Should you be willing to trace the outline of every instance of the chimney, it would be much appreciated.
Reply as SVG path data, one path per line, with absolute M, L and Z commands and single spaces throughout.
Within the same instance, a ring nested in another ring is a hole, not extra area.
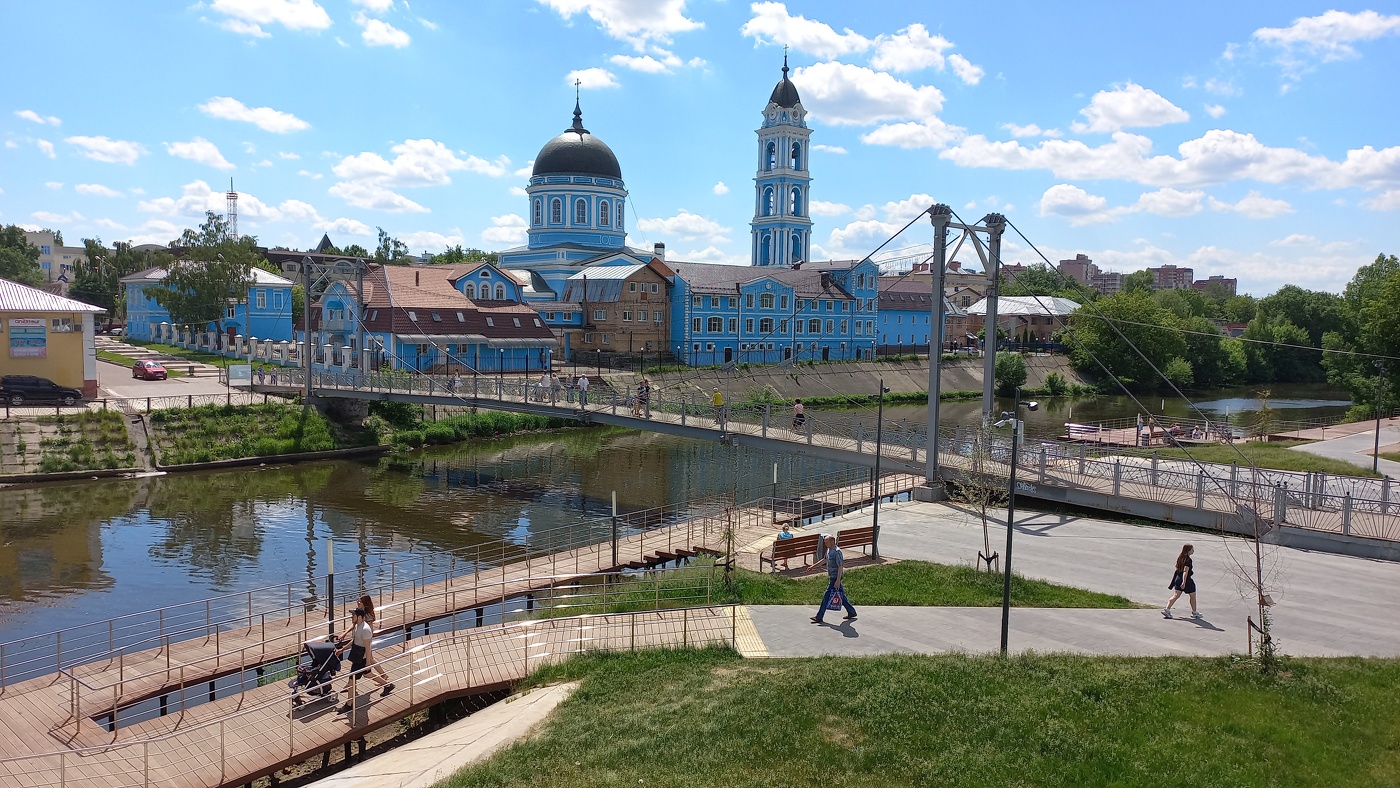
M 957 272 L 960 270 L 961 264 L 959 261 L 952 261 L 947 264 L 947 270 L 950 272 Z
M 420 272 L 415 269 L 415 287 L 420 286 Z
M 821 287 L 824 289 L 829 287 L 831 283 L 830 273 L 824 271 L 820 273 L 820 279 Z
M 658 242 L 654 244 L 654 256 L 663 261 L 666 261 L 666 244 L 663 242 Z

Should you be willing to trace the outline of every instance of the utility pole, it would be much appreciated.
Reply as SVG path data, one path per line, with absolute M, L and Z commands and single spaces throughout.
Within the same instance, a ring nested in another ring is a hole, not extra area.
M 984 423 L 989 422 L 995 413 L 995 368 L 998 327 L 998 304 L 999 262 L 1002 234 L 1005 228 L 1005 219 L 1001 214 L 992 213 L 984 217 L 985 230 L 988 234 L 987 259 L 984 263 L 988 281 L 986 297 L 987 305 L 984 323 L 984 378 L 982 410 Z
M 312 285 L 311 274 L 312 260 L 310 256 L 305 256 L 302 262 L 302 278 L 304 290 L 303 327 L 304 333 L 302 353 L 303 360 L 304 376 L 303 409 L 310 407 L 312 387 L 312 358 L 310 350 L 310 316 L 312 305 Z
M 945 496 L 940 476 L 937 429 L 939 424 L 941 377 L 941 359 L 943 342 L 944 300 L 944 273 L 946 269 L 947 241 L 947 229 L 952 216 L 951 208 L 944 204 L 938 204 L 929 209 L 930 219 L 934 229 L 932 282 L 931 337 L 930 346 L 927 421 L 929 435 L 926 456 L 925 485 L 931 495 L 931 500 L 942 500 Z

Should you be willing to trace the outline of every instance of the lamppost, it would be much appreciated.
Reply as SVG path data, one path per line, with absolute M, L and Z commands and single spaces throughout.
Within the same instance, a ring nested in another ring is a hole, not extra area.
M 1021 402 L 1019 386 L 1015 391 L 1013 411 L 1001 413 L 1001 420 L 997 421 L 994 426 L 1004 426 L 1009 422 L 1013 428 L 1013 436 L 1009 471 L 1006 545 L 1006 561 L 1003 588 L 1000 652 L 1003 657 L 1007 655 L 1009 630 L 1009 615 L 1011 582 L 1016 483 L 1016 475 L 1019 451 L 1019 446 L 1024 436 L 1024 425 L 1019 415 L 1023 403 L 1027 410 L 1033 411 L 1038 408 L 1038 401 Z
M 595 348 L 595 357 L 596 373 L 600 380 L 601 378 L 601 348 Z
M 1380 373 L 1377 382 L 1377 389 L 1375 410 L 1376 420 L 1373 454 L 1373 473 L 1378 473 L 1379 445 L 1381 422 L 1381 409 L 1388 372 L 1388 366 L 1384 360 L 1377 360 L 1373 363 Z
M 498 396 L 504 401 L 504 390 L 503 386 L 504 372 L 504 362 L 505 348 L 499 348 L 498 365 Z
M 890 391 L 883 383 L 883 378 L 879 382 L 877 417 L 877 436 L 872 491 L 873 503 L 871 556 L 876 560 L 880 558 L 878 546 L 879 528 L 878 518 L 880 493 L 879 489 L 880 479 L 880 464 L 882 453 L 883 396 Z

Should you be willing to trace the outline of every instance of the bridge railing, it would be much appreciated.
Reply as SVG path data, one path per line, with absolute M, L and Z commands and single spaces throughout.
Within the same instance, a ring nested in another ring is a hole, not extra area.
M 161 735 L 100 746 L 59 750 L 0 759 L 0 776 L 20 779 L 31 788 L 56 788 L 92 784 L 92 774 L 102 774 L 108 785 L 149 786 L 175 781 L 195 785 L 219 785 L 247 779 L 282 761 L 323 747 L 345 735 L 346 730 L 371 724 L 374 717 L 398 716 L 443 695 L 515 681 L 540 668 L 586 652 L 635 650 L 655 647 L 722 645 L 737 647 L 739 612 L 734 605 L 724 605 L 514 621 L 497 627 L 428 638 L 399 654 L 377 659 L 376 663 L 398 687 L 393 695 L 379 698 L 363 675 L 347 719 L 328 714 L 327 699 L 293 708 L 286 692 L 277 691 L 274 698 Z

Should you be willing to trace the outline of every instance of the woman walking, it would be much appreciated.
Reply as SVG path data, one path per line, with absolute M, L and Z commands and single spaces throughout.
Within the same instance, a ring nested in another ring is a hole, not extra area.
M 367 609 L 357 606 L 352 612 L 352 622 L 350 628 L 338 638 L 342 641 L 349 639 L 349 658 L 352 666 L 347 689 L 353 700 L 356 690 L 356 679 L 360 673 L 365 672 L 373 677 L 377 683 L 383 687 L 382 695 L 386 696 L 394 690 L 394 684 L 389 682 L 382 668 L 376 665 L 374 673 L 368 673 L 365 669 L 372 664 L 372 653 L 373 631 L 367 616 Z M 353 707 L 352 702 L 348 701 L 337 710 L 342 714 L 351 712 Z M 361 604 L 368 599 L 367 595 L 360 599 Z M 339 653 L 343 653 L 346 648 L 342 648 Z M 372 598 L 369 605 L 372 611 Z
M 1197 589 L 1195 580 L 1192 556 L 1195 548 L 1190 544 L 1185 544 L 1175 562 L 1175 568 L 1169 587 L 1173 593 L 1162 613 L 1165 618 L 1172 619 L 1172 608 L 1183 593 L 1187 593 L 1191 610 L 1191 618 L 1199 620 L 1203 616 L 1197 609 L 1196 593 Z

